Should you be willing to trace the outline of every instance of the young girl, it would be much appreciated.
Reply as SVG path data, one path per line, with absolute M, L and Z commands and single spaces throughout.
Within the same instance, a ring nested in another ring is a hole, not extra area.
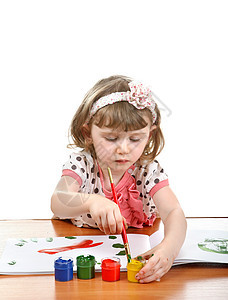
M 145 283 L 160 279 L 170 268 L 184 241 L 186 232 L 186 219 L 177 199 L 169 186 L 167 176 L 163 169 L 155 158 L 161 151 L 164 145 L 164 140 L 160 126 L 161 119 L 159 110 L 150 89 L 124 76 L 112 76 L 96 83 L 94 87 L 88 91 L 82 103 L 75 114 L 71 124 L 71 135 L 74 146 L 82 148 L 82 150 L 71 154 L 69 159 L 63 166 L 62 176 L 52 196 L 51 207 L 54 215 L 62 219 L 70 218 L 75 225 L 80 227 L 85 226 L 97 227 L 106 234 L 120 234 L 122 230 L 123 219 L 126 226 L 141 228 L 145 225 L 151 226 L 159 213 L 164 225 L 164 239 L 158 246 L 141 255 L 144 259 L 149 259 L 147 263 L 136 276 L 140 283 Z M 107 167 L 110 167 L 120 206 L 120 210 L 113 200 L 108 174 Z

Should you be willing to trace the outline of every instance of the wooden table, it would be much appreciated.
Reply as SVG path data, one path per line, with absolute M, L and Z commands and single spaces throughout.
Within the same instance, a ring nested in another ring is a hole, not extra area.
M 186 265 L 172 267 L 170 271 L 163 277 L 160 282 L 153 282 L 148 284 L 128 283 L 126 272 L 121 272 L 121 277 L 120 281 L 114 282 L 108 282 L 102 281 L 101 273 L 96 273 L 95 279 L 87 280 L 81 280 L 77 279 L 75 273 L 73 281 L 66 282 L 56 282 L 53 275 L 48 275 L 10 276 L 0 275 L 0 299 L 21 299 L 25 300 L 67 299 L 112 299 L 160 299 L 228 299 L 228 265 L 212 264 L 190 264 Z M 67 221 L 53 220 L 6 220 L 0 222 L 0 255 L 4 248 L 7 238 L 35 237 L 34 235 L 40 237 L 75 235 L 95 235 L 102 234 L 99 230 L 95 229 L 77 228 Z M 188 218 L 188 227 L 194 229 L 203 229 L 228 230 L 228 218 Z M 158 218 L 152 228 L 146 227 L 142 229 L 128 229 L 126 233 L 138 233 L 151 235 L 154 231 L 158 230 L 159 226 L 163 226 Z

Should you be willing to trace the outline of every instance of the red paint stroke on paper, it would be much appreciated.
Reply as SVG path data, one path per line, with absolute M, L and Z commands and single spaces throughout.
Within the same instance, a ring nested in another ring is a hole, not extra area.
M 102 244 L 103 244 L 103 242 L 93 243 L 93 240 L 84 240 L 79 243 L 68 246 L 61 247 L 49 249 L 42 249 L 38 251 L 39 253 L 54 254 L 65 251 L 81 248 L 89 248 L 98 246 Z

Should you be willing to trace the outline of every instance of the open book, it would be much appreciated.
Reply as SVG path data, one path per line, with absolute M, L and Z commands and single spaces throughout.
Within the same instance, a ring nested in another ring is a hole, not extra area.
M 102 235 L 96 236 L 82 236 L 60 237 L 8 239 L 4 251 L 0 260 L 0 274 L 11 275 L 40 274 L 54 274 L 54 260 L 59 257 L 69 257 L 73 258 L 74 264 L 74 271 L 76 271 L 76 257 L 80 255 L 94 255 L 97 262 L 96 267 L 96 271 L 101 271 L 101 259 L 107 257 L 111 257 L 115 256 L 120 258 L 121 262 L 121 271 L 126 271 L 127 260 L 126 258 L 121 235 L 114 235 L 112 236 Z M 173 265 L 184 264 L 188 263 L 201 262 L 228 263 L 228 231 L 221 231 L 189 230 L 184 244 L 178 256 L 175 260 Z M 139 234 L 128 234 L 128 237 L 132 258 L 138 256 L 154 247 L 162 241 L 163 237 L 163 231 L 159 230 L 150 236 Z

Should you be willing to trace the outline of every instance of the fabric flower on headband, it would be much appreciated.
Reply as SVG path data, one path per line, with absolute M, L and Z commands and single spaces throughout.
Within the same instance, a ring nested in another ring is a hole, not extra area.
M 126 101 L 131 104 L 138 109 L 142 109 L 147 108 L 151 111 L 153 119 L 153 124 L 156 120 L 157 116 L 155 109 L 155 102 L 153 99 L 152 95 L 153 95 L 151 90 L 147 87 L 143 86 L 143 84 L 135 81 L 133 81 L 129 83 L 130 91 L 124 92 L 118 92 L 110 94 L 106 96 L 102 97 L 95 102 L 92 107 L 90 113 L 90 117 L 91 117 L 101 108 L 110 104 L 116 103 L 117 102 Z

